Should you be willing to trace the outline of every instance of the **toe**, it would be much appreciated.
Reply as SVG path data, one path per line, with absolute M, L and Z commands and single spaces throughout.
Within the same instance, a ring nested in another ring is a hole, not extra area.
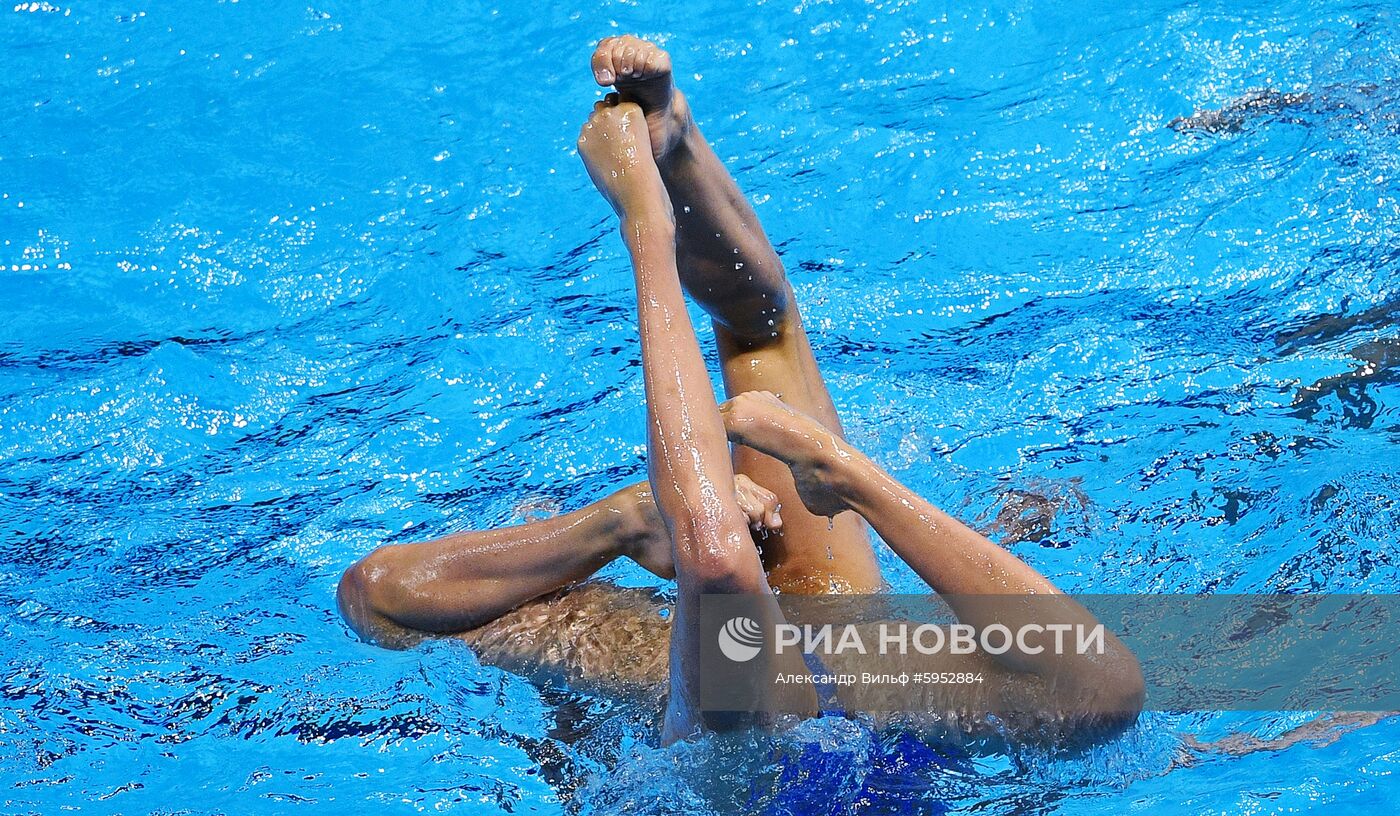
M 763 507 L 750 495 L 740 491 L 736 496 L 739 505 L 748 522 L 751 527 L 758 526 L 762 521 Z
M 655 44 L 632 35 L 626 35 L 602 39 L 596 47 L 591 62 L 592 71 L 596 82 L 600 85 L 610 85 L 622 80 L 643 80 L 671 73 L 671 63 L 669 54 Z
M 762 505 L 761 523 L 769 530 L 776 530 L 780 528 L 782 523 L 779 511 L 780 505 L 775 494 L 763 488 L 759 488 L 759 495 Z
M 616 74 L 613 52 L 616 38 L 609 38 L 600 42 L 594 51 L 591 61 L 591 66 L 596 82 L 600 85 L 605 86 L 610 85 L 614 82 Z
M 647 51 L 647 59 L 641 68 L 643 76 L 653 77 L 658 75 L 671 73 L 671 57 L 667 56 L 665 51 L 658 48 L 653 48 Z

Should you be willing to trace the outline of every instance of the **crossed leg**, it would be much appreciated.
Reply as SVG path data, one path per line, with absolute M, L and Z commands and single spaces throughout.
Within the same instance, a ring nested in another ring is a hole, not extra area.
M 695 604 L 704 592 L 767 593 L 770 587 L 797 592 L 873 591 L 881 582 L 861 516 L 940 594 L 1058 594 L 1042 575 L 909 492 L 847 446 L 778 260 L 745 200 L 690 120 L 685 100 L 670 85 L 669 59 L 658 49 L 630 37 L 601 43 L 593 65 L 600 84 L 612 79 L 640 108 L 614 98 L 598 104 L 589 125 L 598 139 L 581 150 L 598 186 L 618 211 L 636 275 L 648 401 L 650 486 L 635 486 L 557 520 L 378 550 L 346 572 L 338 597 L 346 617 L 361 634 L 391 645 L 431 634 L 454 634 L 486 648 L 483 659 L 529 673 L 557 674 L 582 686 L 658 688 L 669 674 L 668 737 L 682 736 L 703 722 L 689 692 L 696 668 Z M 1134 660 L 1115 642 L 1114 669 L 999 658 L 987 667 L 1006 681 L 1007 701 L 1018 704 L 1040 676 L 1067 678 L 1116 711 L 1135 711 L 1142 689 Z M 672 627 L 664 625 L 656 605 L 622 589 L 607 597 L 595 589 L 552 595 L 624 554 L 661 576 L 678 573 L 679 595 Z M 783 402 L 748 399 L 720 419 L 680 295 L 682 286 L 709 311 L 716 325 L 727 392 L 780 392 Z M 738 472 L 772 488 L 753 511 L 722 496 Z M 782 532 L 768 538 L 761 564 L 742 524 L 745 517 Z M 976 625 L 1000 621 L 973 605 L 958 611 Z M 634 115 L 645 112 L 650 142 L 635 138 Z M 733 465 L 721 462 L 726 431 L 736 442 Z M 653 149 L 655 158 L 637 161 L 637 147 Z M 841 475 L 824 486 L 822 473 Z M 775 503 L 787 509 L 781 525 Z M 1088 615 L 1070 602 L 1073 616 Z
M 594 78 L 638 102 L 646 116 L 652 147 L 675 214 L 676 262 L 682 286 L 713 318 L 727 396 L 758 390 L 771 391 L 839 436 L 841 425 L 818 368 L 782 265 L 743 194 L 699 132 L 683 95 L 673 87 L 669 56 L 654 45 L 630 36 L 601 41 L 593 57 Z M 425 636 L 465 633 L 486 625 L 529 602 L 579 582 L 618 557 L 629 557 L 662 578 L 674 577 L 668 533 L 645 481 L 564 516 L 509 528 L 456 534 L 428 542 L 381 547 L 345 572 L 338 595 L 343 614 L 360 635 L 386 645 L 409 644 Z M 875 591 L 882 583 L 864 523 L 855 513 L 843 512 L 831 519 L 812 514 L 799 499 L 787 465 L 752 448 L 734 446 L 735 494 L 752 525 L 763 530 L 761 554 L 770 584 L 783 591 L 805 593 Z
M 712 317 L 727 398 L 749 391 L 770 391 L 841 438 L 841 424 L 814 357 L 784 268 L 745 196 L 701 134 L 684 95 L 673 86 L 670 55 L 652 43 L 629 35 L 600 41 L 591 61 L 596 83 L 615 86 L 622 100 L 636 102 L 645 114 L 654 156 L 671 202 L 676 224 L 676 259 L 682 286 Z M 811 594 L 877 591 L 883 584 L 865 525 L 856 513 L 842 513 L 831 519 L 812 514 L 799 500 L 787 465 L 752 448 L 736 444 L 733 453 L 733 469 L 774 492 L 783 508 L 783 527 L 762 541 L 762 559 L 771 584 L 782 591 Z

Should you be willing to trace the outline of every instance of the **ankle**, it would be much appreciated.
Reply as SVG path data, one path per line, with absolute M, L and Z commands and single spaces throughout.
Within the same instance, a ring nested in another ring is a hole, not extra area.
M 624 210 L 620 217 L 618 226 L 624 242 L 634 254 L 647 251 L 648 247 L 663 245 L 670 247 L 667 251 L 673 253 L 676 234 L 676 227 L 668 207 L 667 211 L 662 213 L 649 209 L 643 209 L 634 215 L 632 210 Z
M 868 462 L 862 454 L 834 433 L 830 433 L 830 442 L 815 459 L 813 463 L 813 472 L 830 491 L 848 502 L 852 500 L 861 481 L 865 476 L 864 467 Z
M 674 94 L 672 103 L 665 115 L 669 117 L 667 129 L 673 136 L 674 140 L 656 161 L 664 179 L 681 167 L 690 165 L 694 162 L 700 137 L 684 94 L 677 90 Z
M 631 196 L 617 202 L 615 208 L 619 216 L 619 226 L 626 237 L 639 229 L 653 234 L 669 235 L 673 240 L 676 229 L 673 206 L 660 178 L 656 177 L 655 189 L 639 189 Z
M 834 448 L 823 457 L 818 471 L 820 480 L 833 495 L 838 496 L 847 509 L 852 509 L 864 515 L 870 493 L 882 480 L 885 472 L 872 460 L 843 440 L 839 440 Z

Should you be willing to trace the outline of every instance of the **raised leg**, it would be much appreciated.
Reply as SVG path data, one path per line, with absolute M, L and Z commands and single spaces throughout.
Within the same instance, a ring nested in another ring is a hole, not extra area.
M 701 598 L 706 593 L 749 593 L 770 598 L 760 617 L 780 616 L 739 506 L 728 493 L 733 479 L 725 430 L 685 305 L 676 266 L 675 230 L 666 193 L 652 155 L 640 107 L 611 98 L 597 104 L 579 139 L 579 151 L 596 186 L 617 212 L 633 266 L 647 403 L 649 476 L 656 505 L 670 533 L 678 588 L 671 642 L 669 698 L 663 740 L 683 738 L 702 726 L 719 727 L 743 723 L 744 718 L 718 720 L 702 711 L 697 700 L 702 638 L 698 617 Z M 805 666 L 796 654 L 780 658 L 786 672 L 805 673 Z M 816 696 L 807 688 L 794 691 L 813 710 Z
M 1052 620 L 1093 627 L 1098 624 L 1093 615 L 1026 563 L 920 497 L 820 423 L 763 391 L 733 397 L 722 409 L 729 436 L 782 459 L 791 467 L 802 501 L 819 515 L 854 510 L 873 526 L 896 553 L 950 606 L 961 622 L 980 629 L 996 624 L 1013 631 Z M 1110 633 L 1104 655 L 1059 654 L 1034 642 L 989 657 L 1001 679 L 995 686 L 1003 696 L 993 704 L 1025 710 L 1026 677 L 1036 677 L 1074 693 L 1069 697 L 1087 713 L 1114 715 L 1097 721 L 1120 727 L 1135 718 L 1143 703 L 1144 682 L 1136 657 Z M 1011 602 L 1014 596 L 1034 596 L 1035 604 Z
M 675 215 L 678 275 L 687 293 L 705 308 L 713 320 L 722 363 L 725 389 L 729 396 L 752 390 L 771 390 L 840 437 L 842 427 L 815 360 L 782 265 L 748 201 L 699 131 L 684 95 L 673 87 L 670 56 L 652 43 L 630 36 L 605 39 L 596 48 L 591 65 L 598 84 L 615 86 L 623 99 L 637 102 L 645 113 L 652 149 Z M 762 557 L 771 584 L 785 591 L 813 593 L 875 591 L 883 585 L 866 527 L 855 513 L 840 513 L 832 520 L 809 513 L 798 500 L 790 472 L 782 463 L 751 448 L 737 445 L 733 452 L 733 468 L 774 491 L 784 509 L 784 530 L 762 541 Z

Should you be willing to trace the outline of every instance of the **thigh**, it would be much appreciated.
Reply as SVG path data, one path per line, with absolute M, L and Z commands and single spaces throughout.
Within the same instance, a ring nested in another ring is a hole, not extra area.
M 620 587 L 606 581 L 592 581 L 533 600 L 481 627 L 453 636 L 471 645 L 481 661 L 538 681 L 563 683 L 576 690 L 620 698 L 660 699 L 667 689 L 672 606 L 659 598 L 654 590 Z
M 775 493 L 782 504 L 783 530 L 759 541 L 770 584 L 779 590 L 807 594 L 878 591 L 883 584 L 865 524 L 856 513 L 843 513 L 832 519 L 813 515 L 801 504 L 789 469 L 782 462 L 751 449 L 734 446 L 734 469 Z M 739 337 L 715 325 L 727 396 L 754 390 L 769 391 L 838 434 L 843 433 L 835 408 L 819 371 L 796 306 L 791 305 L 775 337 L 759 343 Z

